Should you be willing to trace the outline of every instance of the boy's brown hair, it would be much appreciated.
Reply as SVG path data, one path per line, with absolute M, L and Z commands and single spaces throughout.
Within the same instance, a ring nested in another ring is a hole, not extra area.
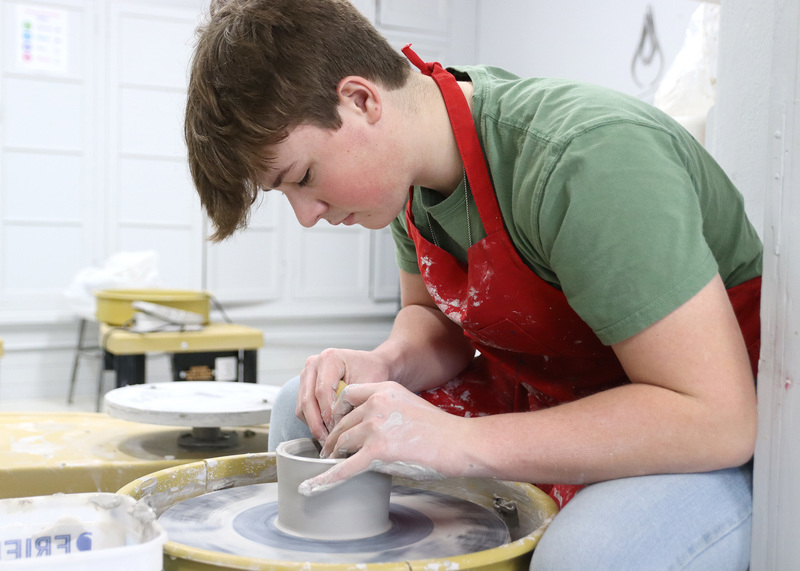
M 292 128 L 304 123 L 331 129 L 339 128 L 337 85 L 347 75 L 362 76 L 391 90 L 403 86 L 409 74 L 408 63 L 347 0 L 215 0 L 211 6 L 208 21 L 198 28 L 198 40 L 192 61 L 185 119 L 185 137 L 191 174 L 203 205 L 216 228 L 211 240 L 221 240 L 247 225 L 249 211 L 260 190 L 258 177 L 270 164 L 269 148 L 283 140 Z

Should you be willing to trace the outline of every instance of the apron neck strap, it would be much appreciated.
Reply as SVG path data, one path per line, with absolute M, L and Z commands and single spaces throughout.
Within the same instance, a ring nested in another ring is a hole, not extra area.
M 411 48 L 409 44 L 402 48 L 403 54 L 425 75 L 432 77 L 441 91 L 467 178 L 482 222 L 488 234 L 503 229 L 503 222 L 477 133 L 469 106 L 463 92 L 454 77 L 437 62 L 425 63 Z

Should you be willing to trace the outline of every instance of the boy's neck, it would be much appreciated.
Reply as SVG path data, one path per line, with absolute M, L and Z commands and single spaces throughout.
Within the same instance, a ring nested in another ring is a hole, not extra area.
M 420 74 L 409 82 L 408 88 L 412 89 L 415 105 L 411 106 L 405 118 L 410 135 L 409 141 L 413 147 L 417 173 L 415 184 L 429 188 L 448 197 L 458 187 L 463 178 L 463 164 L 459 154 L 446 108 L 440 92 L 432 78 Z M 472 82 L 459 82 L 471 111 L 473 89 Z

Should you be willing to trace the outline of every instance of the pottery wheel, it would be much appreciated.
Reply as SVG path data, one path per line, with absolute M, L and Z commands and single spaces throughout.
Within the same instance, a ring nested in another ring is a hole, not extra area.
M 171 541 L 190 547 L 252 558 L 288 561 L 305 561 L 317 563 L 381 563 L 457 556 L 498 547 L 511 541 L 508 529 L 500 518 L 489 510 L 468 501 L 441 493 L 407 487 L 395 486 L 392 490 L 389 513 L 391 526 L 388 531 L 368 538 L 339 541 L 308 539 L 282 532 L 274 525 L 278 515 L 278 483 L 267 483 L 231 488 L 201 495 L 178 503 L 163 513 L 159 519 Z
M 268 423 L 273 403 L 280 387 L 250 383 L 215 381 L 181 381 L 173 382 L 131 385 L 115 389 L 105 395 L 106 410 L 110 416 L 134 422 L 150 424 L 193 427 L 192 433 L 179 437 L 179 445 L 189 448 L 224 448 L 236 446 L 236 432 L 222 432 L 219 427 L 226 426 L 250 426 Z

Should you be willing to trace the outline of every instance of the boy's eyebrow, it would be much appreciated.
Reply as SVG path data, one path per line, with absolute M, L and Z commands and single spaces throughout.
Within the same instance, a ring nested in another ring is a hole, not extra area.
M 274 180 L 274 181 L 270 187 L 272 189 L 276 189 L 282 184 L 285 174 L 297 163 L 295 162 L 290 165 L 279 172 Z

